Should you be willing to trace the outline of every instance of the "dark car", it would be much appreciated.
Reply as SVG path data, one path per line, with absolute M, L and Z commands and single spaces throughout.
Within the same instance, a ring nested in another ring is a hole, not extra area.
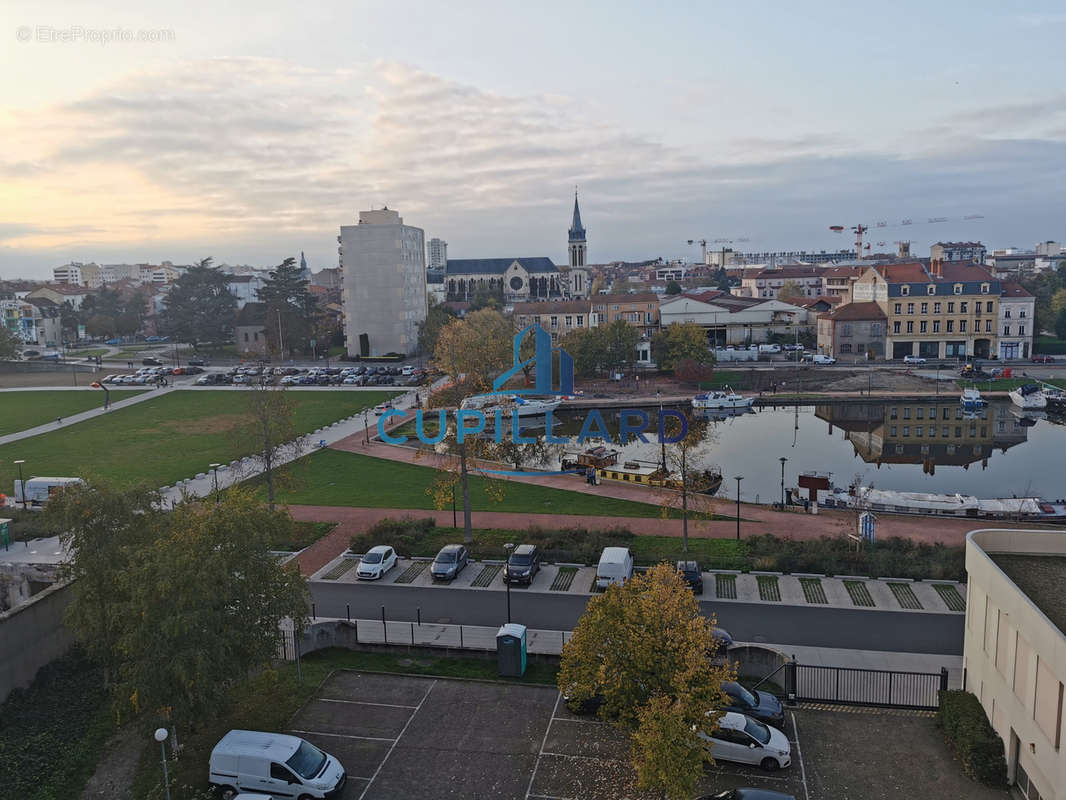
M 539 549 L 534 545 L 523 544 L 516 547 L 510 555 L 505 568 L 503 578 L 505 583 L 530 584 L 540 568 L 541 556 Z
M 794 795 L 758 788 L 747 788 L 739 787 L 711 795 L 703 795 L 697 800 L 796 800 Z
M 693 561 L 678 561 L 676 565 L 678 570 L 681 574 L 684 581 L 698 596 L 703 594 L 703 585 L 702 572 L 697 562 Z
M 208 360 L 201 358 L 190 358 L 187 363 L 191 366 L 196 366 L 201 367 L 208 366 L 209 364 Z
M 184 374 L 189 375 L 194 375 L 203 373 L 204 369 L 199 366 L 191 365 L 184 368 Z
M 462 570 L 468 563 L 468 553 L 465 547 L 461 545 L 453 544 L 444 547 L 440 550 L 431 565 L 431 575 L 434 580 L 446 580 L 450 581 L 456 578 Z
M 784 714 L 782 706 L 777 697 L 764 691 L 749 691 L 736 682 L 724 682 L 721 687 L 728 700 L 728 704 L 721 710 L 741 713 L 774 727 L 781 728 L 784 723 Z
M 142 359 L 142 364 L 145 366 L 162 366 L 163 362 L 155 357 L 146 357 Z
M 1039 354 L 1034 354 L 1031 359 L 1031 363 L 1055 363 L 1056 359 L 1052 356 Z

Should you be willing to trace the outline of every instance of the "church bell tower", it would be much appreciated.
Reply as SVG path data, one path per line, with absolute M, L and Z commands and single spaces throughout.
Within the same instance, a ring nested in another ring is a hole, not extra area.
M 587 266 L 587 250 L 586 231 L 582 224 L 579 209 L 577 193 L 575 189 L 575 198 L 572 221 L 569 231 L 568 241 L 569 263 L 570 268 Z

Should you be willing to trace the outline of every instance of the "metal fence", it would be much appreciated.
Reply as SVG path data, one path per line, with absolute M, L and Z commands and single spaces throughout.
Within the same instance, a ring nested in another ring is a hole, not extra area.
M 938 673 L 927 673 L 809 665 L 793 663 L 785 669 L 786 692 L 800 701 L 927 710 L 936 710 L 939 704 L 939 691 L 948 689 L 948 672 L 944 668 Z

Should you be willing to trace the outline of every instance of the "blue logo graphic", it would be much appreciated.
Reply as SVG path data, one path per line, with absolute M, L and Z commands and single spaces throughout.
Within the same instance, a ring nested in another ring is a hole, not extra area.
M 493 384 L 493 394 L 503 393 L 508 394 L 573 395 L 574 383 L 574 367 L 572 358 L 561 347 L 557 350 L 559 357 L 559 391 L 553 391 L 552 369 L 553 363 L 553 351 L 550 335 L 537 324 L 528 326 L 515 335 L 513 341 L 513 367 L 496 378 Z M 535 380 L 533 389 L 501 391 L 508 381 L 515 375 L 525 370 L 530 364 L 534 365 Z M 520 354 L 522 341 L 531 329 L 534 333 L 534 355 L 522 362 Z

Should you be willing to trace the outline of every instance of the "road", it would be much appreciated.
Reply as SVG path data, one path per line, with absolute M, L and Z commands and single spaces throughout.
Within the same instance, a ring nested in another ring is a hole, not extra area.
M 739 641 L 892 652 L 961 655 L 963 647 L 964 615 L 812 607 L 724 601 L 705 601 L 700 604 L 705 615 L 717 614 L 718 623 Z M 383 605 L 387 620 L 416 621 L 420 608 L 422 622 L 492 626 L 504 623 L 506 598 L 504 592 L 454 588 L 312 582 L 311 587 L 316 616 L 380 619 Z M 589 599 L 588 594 L 536 593 L 514 588 L 511 593 L 512 619 L 533 629 L 573 630 Z

